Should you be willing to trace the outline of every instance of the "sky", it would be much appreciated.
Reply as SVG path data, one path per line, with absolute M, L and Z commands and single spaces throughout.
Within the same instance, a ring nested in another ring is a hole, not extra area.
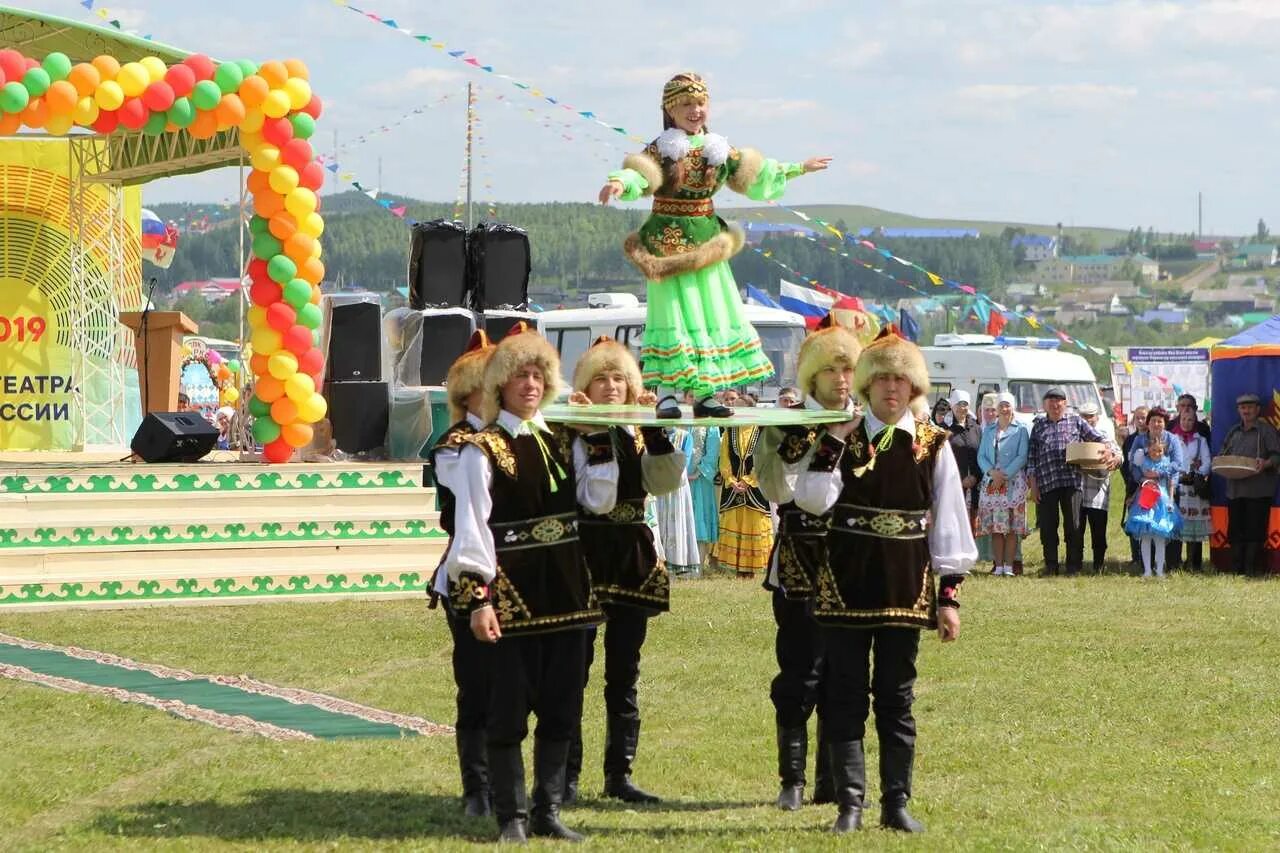
M 829 154 L 831 170 L 796 180 L 788 189 L 787 204 L 861 204 L 922 216 L 1180 231 L 1195 230 L 1197 192 L 1204 192 L 1204 233 L 1252 234 L 1260 216 L 1280 232 L 1279 85 L 1273 74 L 1280 48 L 1280 0 L 891 0 L 745 0 L 711 5 L 665 2 L 354 0 L 355 5 L 469 54 L 563 102 L 648 139 L 660 132 L 660 86 L 677 70 L 698 70 L 711 86 L 711 127 L 731 141 L 785 161 Z M 477 197 L 506 201 L 589 201 L 634 143 L 328 0 L 222 0 L 218 2 L 123 0 L 97 4 L 132 29 L 174 46 L 223 58 L 303 58 L 327 107 L 314 141 L 320 153 L 331 153 L 336 132 L 340 164 L 366 186 L 429 200 L 451 201 L 457 196 L 463 154 L 466 82 L 478 85 Z M 236 193 L 233 170 L 148 184 L 146 201 L 223 201 Z M 26 7 L 83 21 L 96 21 L 77 0 L 27 0 Z M 423 111 L 359 145 L 350 142 L 421 107 Z M 333 178 L 325 192 L 347 187 Z

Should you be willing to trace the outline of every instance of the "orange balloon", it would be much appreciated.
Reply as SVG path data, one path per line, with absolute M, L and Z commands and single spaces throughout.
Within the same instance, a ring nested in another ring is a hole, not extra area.
M 97 69 L 102 80 L 114 80 L 118 74 L 121 66 L 118 60 L 111 56 L 107 55 L 99 55 L 92 60 L 93 67 Z
M 258 108 L 263 104 L 271 88 L 262 76 L 256 74 L 245 77 L 239 89 L 239 97 L 245 108 Z
M 262 64 L 256 74 L 265 81 L 270 89 L 277 89 L 282 87 L 289 76 L 289 71 L 285 63 L 275 60 L 271 60 Z
M 314 285 L 310 297 L 310 302 L 313 304 L 319 305 L 322 300 L 323 296 L 321 288 Z
M 90 63 L 79 63 L 73 67 L 67 78 L 67 82 L 72 83 L 80 97 L 92 96 L 102 79 L 101 71 Z
M 254 354 L 250 359 L 250 367 L 251 371 L 255 376 L 264 377 L 269 376 L 268 356 L 260 354 Z
M 298 412 L 296 403 L 291 399 L 286 396 L 280 396 L 271 403 L 271 417 L 277 424 L 290 424 L 297 420 L 297 416 Z
M 246 181 L 246 186 L 250 193 L 256 195 L 262 192 L 269 191 L 269 173 L 258 170 L 251 170 L 249 176 Z
M 52 115 L 70 115 L 79 99 L 79 94 L 75 86 L 65 80 L 60 80 L 52 83 L 45 93 L 44 98 Z
M 217 122 L 215 114 L 211 111 L 198 111 L 195 119 L 187 129 L 191 136 L 197 139 L 208 139 L 215 135 L 217 131 Z
M 221 127 L 226 128 L 237 126 L 242 122 L 245 116 L 245 106 L 240 97 L 236 93 L 224 94 L 215 110 L 215 115 L 218 123 Z
M 305 63 L 299 59 L 293 58 L 284 60 L 284 65 L 289 76 L 299 78 L 305 80 L 309 80 L 309 71 Z
M 316 241 L 310 236 L 300 232 L 296 232 L 286 240 L 284 246 L 284 253 L 298 264 L 310 258 Z
M 298 265 L 298 277 L 313 285 L 317 285 L 324 280 L 325 269 L 323 263 L 317 259 L 309 258 Z
M 281 437 L 286 444 L 294 448 L 299 448 L 305 446 L 311 442 L 313 434 L 313 429 L 309 424 L 301 423 L 288 423 L 281 427 Z
M 286 399 L 284 386 L 282 381 L 277 379 L 269 374 L 259 376 L 253 393 L 264 402 L 275 404 L 277 400 Z
M 297 224 L 293 216 L 286 211 L 282 211 L 271 218 L 269 222 L 269 231 L 273 236 L 282 241 L 287 241 L 291 239 L 297 231 Z
M 9 135 L 17 132 L 20 128 L 22 124 L 22 113 L 13 113 L 0 115 L 0 135 Z
M 268 191 L 254 195 L 253 201 L 255 213 L 265 218 L 269 219 L 284 210 L 284 197 L 268 189 Z
M 43 128 L 47 122 L 50 115 L 48 107 L 43 98 L 34 98 L 29 101 L 28 106 L 21 112 L 23 124 L 30 128 L 36 129 Z

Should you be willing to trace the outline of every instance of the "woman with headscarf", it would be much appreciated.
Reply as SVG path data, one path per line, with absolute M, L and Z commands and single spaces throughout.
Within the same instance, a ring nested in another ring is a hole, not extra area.
M 994 574 L 998 576 L 1014 576 L 1013 566 L 1019 541 L 1028 531 L 1026 519 L 1027 484 L 1025 469 L 1029 445 L 1029 431 L 1014 418 L 1015 397 L 1005 391 L 998 397 L 997 420 L 984 428 L 979 451 L 979 464 L 985 472 L 979 490 L 978 531 L 991 536 L 993 560 L 996 564 Z

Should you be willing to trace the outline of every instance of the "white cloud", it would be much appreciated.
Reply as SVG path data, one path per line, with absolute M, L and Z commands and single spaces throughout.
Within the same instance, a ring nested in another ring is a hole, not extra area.
M 398 100 L 403 96 L 427 88 L 438 88 L 445 85 L 457 87 L 467 76 L 458 70 L 429 67 L 416 67 L 399 74 L 394 74 L 385 79 L 364 87 L 364 93 L 376 99 L 383 100 L 394 98 Z
M 711 123 L 714 127 L 718 115 L 730 117 L 735 121 L 761 121 L 766 122 L 801 115 L 811 114 L 819 111 L 820 106 L 815 100 L 801 99 L 769 98 L 729 98 L 713 102 L 713 110 Z
M 875 64 L 886 55 L 886 48 L 883 42 L 877 41 L 861 41 L 849 45 L 847 49 L 829 59 L 827 63 L 828 67 L 842 71 L 860 70 Z
M 843 170 L 846 174 L 856 178 L 864 178 L 873 176 L 881 173 L 882 169 L 878 163 L 864 160 L 855 160 L 842 163 Z

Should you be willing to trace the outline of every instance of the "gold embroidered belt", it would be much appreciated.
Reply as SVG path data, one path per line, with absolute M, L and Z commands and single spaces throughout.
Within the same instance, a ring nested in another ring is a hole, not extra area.
M 656 215 L 673 216 L 712 216 L 715 211 L 713 198 L 709 197 L 701 199 L 680 199 L 655 196 L 653 200 L 652 213 Z
M 490 528 L 494 538 L 495 550 L 499 552 L 557 545 L 578 540 L 577 521 L 577 513 L 571 512 L 538 518 L 506 522 L 490 522 Z
M 780 516 L 780 533 L 793 537 L 802 536 L 823 536 L 829 531 L 831 522 L 831 515 L 814 516 L 806 512 L 798 510 L 782 512 Z
M 879 538 L 904 540 L 925 538 L 930 510 L 897 510 L 838 503 L 833 509 L 831 531 Z
M 580 523 L 615 524 L 645 524 L 645 502 L 643 497 L 618 501 L 613 509 L 603 515 L 583 515 L 580 519 Z

